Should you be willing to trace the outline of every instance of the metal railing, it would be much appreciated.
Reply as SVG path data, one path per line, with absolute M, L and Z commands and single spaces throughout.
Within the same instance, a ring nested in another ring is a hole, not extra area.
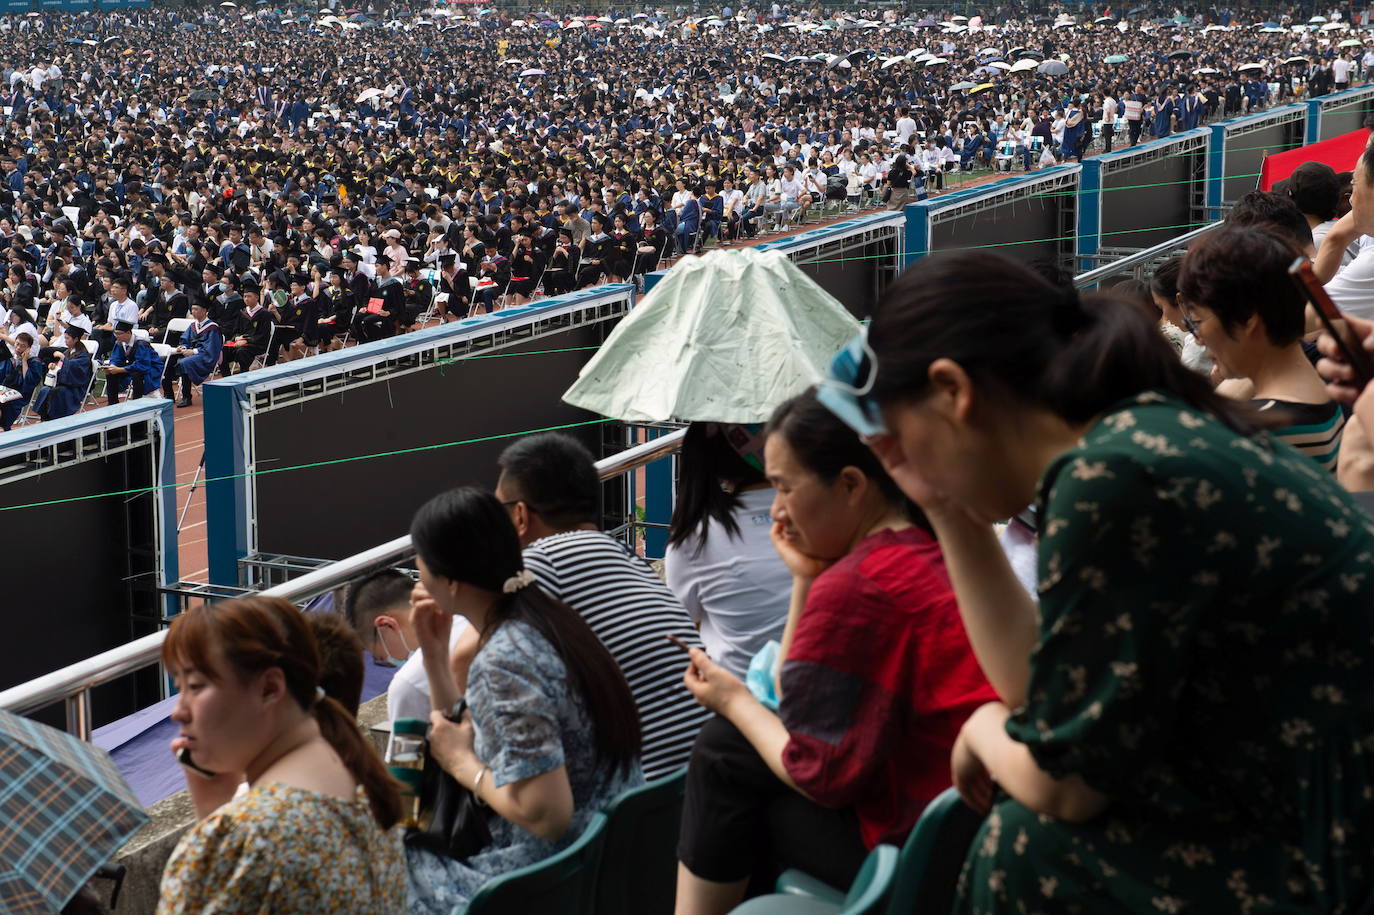
M 1113 260 L 1107 264 L 1077 275 L 1074 280 L 1075 288 L 1084 289 L 1100 285 L 1103 280 L 1127 274 L 1140 277 L 1142 272 L 1160 259 L 1176 253 L 1184 249 L 1200 236 L 1219 227 L 1222 222 L 1214 222 L 1152 247 Z
M 66 703 L 66 731 L 88 740 L 92 729 L 90 691 L 94 688 L 158 663 L 166 630 L 161 630 L 131 642 L 0 692 L 0 708 L 16 714 L 27 714 L 58 703 Z M 372 572 L 410 560 L 415 554 L 407 534 L 258 593 L 295 602 L 301 602 L 344 585 Z M 599 461 L 596 466 L 600 480 L 605 481 L 633 471 L 680 449 L 686 430 L 676 430 Z

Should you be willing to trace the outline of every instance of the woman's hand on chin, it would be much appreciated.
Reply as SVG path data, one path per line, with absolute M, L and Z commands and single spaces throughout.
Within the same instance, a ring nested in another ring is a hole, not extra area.
M 833 564 L 833 560 L 820 559 L 803 553 L 787 535 L 784 524 L 780 521 L 774 521 L 770 531 L 770 538 L 778 554 L 795 578 L 808 581 L 813 580 Z

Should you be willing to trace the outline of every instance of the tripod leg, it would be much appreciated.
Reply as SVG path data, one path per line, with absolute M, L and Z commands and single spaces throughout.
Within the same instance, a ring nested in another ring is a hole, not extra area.
M 205 454 L 204 451 L 194 474 L 192 482 L 182 511 L 175 531 L 179 534 L 182 529 L 197 487 L 200 477 L 205 465 Z M 189 381 L 185 382 L 189 385 Z

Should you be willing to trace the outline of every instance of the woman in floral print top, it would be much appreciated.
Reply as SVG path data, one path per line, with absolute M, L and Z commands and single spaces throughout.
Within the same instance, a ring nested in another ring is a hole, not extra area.
M 345 708 L 319 688 L 321 656 L 302 612 L 281 599 L 248 597 L 192 609 L 175 619 L 163 647 L 163 658 L 180 691 L 172 718 L 181 728 L 172 751 L 189 752 L 186 783 L 200 819 L 180 840 L 163 873 L 158 915 L 217 913 L 380 915 L 405 911 L 406 877 L 399 834 L 391 828 L 400 817 L 400 800 L 394 783 Z M 235 790 L 245 781 L 249 790 L 235 798 Z
M 974 651 L 1003 701 L 984 705 L 967 722 L 952 755 L 955 782 L 969 804 L 990 814 L 970 853 L 961 882 L 959 912 L 1358 912 L 1374 904 L 1374 523 L 1323 470 L 1264 431 L 1258 414 L 1218 399 L 1200 378 L 1182 368 L 1143 314 L 1104 295 L 1081 299 L 1003 257 L 963 254 L 923 260 L 890 289 L 871 326 L 873 389 L 860 405 L 891 433 L 872 440 L 894 477 L 924 508 L 941 541 Z M 1020 590 L 992 535 L 991 522 L 1015 514 L 1034 499 L 1040 510 L 1038 606 Z

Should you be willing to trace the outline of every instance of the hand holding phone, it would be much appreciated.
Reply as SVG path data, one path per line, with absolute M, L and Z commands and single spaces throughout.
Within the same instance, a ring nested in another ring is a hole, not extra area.
M 1337 352 L 1353 375 L 1357 388 L 1362 391 L 1374 378 L 1374 358 L 1353 331 L 1345 317 L 1339 310 L 1316 277 L 1309 259 L 1299 256 L 1290 267 L 1289 273 L 1312 305 L 1334 344 Z
M 207 778 L 214 778 L 218 776 L 218 773 L 212 772 L 198 765 L 192 760 L 190 746 L 183 746 L 177 753 L 177 761 L 182 765 L 190 769 Z

